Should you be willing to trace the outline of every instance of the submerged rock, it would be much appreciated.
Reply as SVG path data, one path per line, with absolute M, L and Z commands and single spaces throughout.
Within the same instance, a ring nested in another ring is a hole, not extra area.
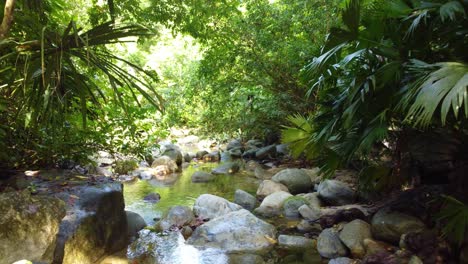
M 177 227 L 181 227 L 185 225 L 189 225 L 191 223 L 195 220 L 195 217 L 192 211 L 189 207 L 185 206 L 174 206 L 170 208 L 170 209 L 164 216 L 162 220 L 157 223 L 157 226 L 159 230 L 168 230 L 173 226 Z
M 143 200 L 147 202 L 154 203 L 156 203 L 160 201 L 161 196 L 157 193 L 151 193 L 149 194 L 145 196 L 144 196 Z
M 200 183 L 209 182 L 215 179 L 215 175 L 202 171 L 196 171 L 192 176 L 191 178 L 192 182 L 196 183 Z
M 221 174 L 233 174 L 239 171 L 240 167 L 238 163 L 236 162 L 227 162 L 225 163 L 220 165 L 212 170 L 212 174 L 216 174 L 214 175 Z
M 292 194 L 307 193 L 312 189 L 312 182 L 309 176 L 305 171 L 298 169 L 286 169 L 279 172 L 271 178 L 272 180 L 279 183 L 284 184 Z
M 28 190 L 20 192 L 16 192 L 0 193 L 0 263 L 12 263 L 24 259 L 28 259 L 32 261 L 51 263 L 53 259 L 53 252 L 55 248 L 56 236 L 59 230 L 59 225 L 65 215 L 66 211 L 64 202 L 56 198 L 41 196 L 31 196 Z
M 229 253 L 249 253 L 262 254 L 266 253 L 274 246 L 276 234 L 275 227 L 261 220 L 245 209 L 240 210 L 224 214 L 198 227 L 193 234 L 188 240 L 188 243 L 204 249 L 209 248 L 214 248 L 221 249 Z
M 240 205 L 230 202 L 224 198 L 209 194 L 203 194 L 197 198 L 193 207 L 194 214 L 202 219 L 213 219 L 219 216 L 221 216 L 233 211 L 236 211 L 242 209 Z

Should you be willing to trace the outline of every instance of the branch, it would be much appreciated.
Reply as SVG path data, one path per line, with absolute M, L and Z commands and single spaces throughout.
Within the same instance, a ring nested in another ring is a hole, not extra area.
M 14 10 L 15 0 L 6 0 L 4 11 L 4 16 L 2 22 L 0 26 L 0 41 L 6 38 L 11 28 L 13 21 L 13 16 Z

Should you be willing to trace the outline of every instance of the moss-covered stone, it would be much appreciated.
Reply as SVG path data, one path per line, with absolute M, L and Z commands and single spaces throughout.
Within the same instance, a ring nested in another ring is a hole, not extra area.
M 56 237 L 59 230 L 59 225 L 65 215 L 65 203 L 57 198 L 42 196 L 32 196 L 31 196 L 28 190 L 19 192 L 0 193 L 0 263 L 12 263 L 19 260 L 26 259 L 36 262 L 42 262 L 51 263 L 55 247 Z

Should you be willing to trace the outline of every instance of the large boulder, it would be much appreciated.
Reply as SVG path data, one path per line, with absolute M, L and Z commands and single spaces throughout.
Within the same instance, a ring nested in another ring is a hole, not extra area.
M 31 196 L 28 190 L 20 192 L 9 192 L 0 194 L 0 263 L 5 264 L 9 264 L 23 259 L 27 259 L 36 262 L 42 262 L 51 263 L 53 260 L 53 253 L 55 246 L 60 223 L 65 215 L 66 211 L 64 202 L 56 198 L 41 196 Z
M 179 147 L 176 146 L 171 144 L 172 145 L 166 145 L 164 146 L 164 150 L 162 154 L 162 156 L 166 156 L 169 157 L 179 166 L 181 165 L 183 161 L 183 157 L 182 152 L 181 152 Z
M 360 258 L 364 257 L 365 253 L 365 248 L 363 243 L 365 239 L 372 239 L 371 227 L 368 223 L 360 219 L 356 219 L 344 225 L 339 235 L 339 237 L 341 240 L 350 250 L 353 257 Z
M 288 188 L 284 185 L 270 180 L 266 180 L 262 181 L 257 190 L 256 194 L 259 199 L 262 199 L 271 194 L 280 191 L 289 192 Z
M 373 217 L 371 223 L 371 228 L 373 236 L 377 239 L 396 244 L 399 242 L 401 235 L 412 232 L 418 232 L 422 231 L 427 228 L 424 223 L 419 219 L 413 216 L 401 213 L 397 211 L 393 211 L 389 208 L 381 208 Z
M 286 199 L 293 196 L 289 192 L 280 191 L 269 195 L 263 200 L 259 207 L 254 210 L 255 213 L 268 217 L 270 217 L 277 216 L 281 214 L 283 205 Z
M 235 191 L 234 202 L 235 203 L 250 211 L 251 211 L 255 208 L 256 202 L 257 202 L 255 197 L 247 192 L 239 189 Z
M 273 181 L 284 184 L 289 190 L 293 194 L 305 193 L 311 190 L 313 186 L 310 178 L 308 174 L 302 170 L 298 169 L 286 169 L 279 172 L 271 178 Z
M 318 189 L 318 194 L 321 199 L 328 203 L 332 205 L 344 205 L 353 203 L 355 201 L 356 195 L 354 191 L 346 184 L 342 182 L 335 180 L 324 180 L 319 184 Z
M 236 211 L 242 209 L 240 205 L 230 202 L 224 198 L 209 194 L 203 194 L 197 198 L 193 207 L 193 211 L 195 215 L 203 219 L 213 219 L 219 216 L 221 216 L 233 211 Z
M 343 257 L 347 255 L 348 251 L 345 245 L 341 241 L 336 230 L 332 228 L 327 228 L 322 231 L 319 236 L 317 240 L 317 250 L 319 254 L 323 257 L 332 259 L 333 258 Z
M 169 230 L 172 226 L 179 227 L 183 227 L 183 226 L 191 224 L 195 219 L 195 217 L 192 211 L 189 207 L 185 206 L 173 206 L 156 225 L 159 230 Z
M 192 182 L 197 183 L 202 183 L 209 182 L 215 179 L 215 175 L 202 171 L 196 171 L 192 176 L 191 178 Z
M 245 209 L 240 210 L 224 214 L 198 227 L 187 242 L 198 247 L 205 248 L 216 248 L 221 249 L 229 253 L 248 253 L 263 254 L 268 252 L 274 246 L 276 235 L 276 231 L 275 227 L 261 220 Z
M 239 171 L 240 167 L 238 163 L 236 162 L 227 162 L 220 165 L 212 170 L 211 173 L 216 175 L 229 174 L 233 174 Z
M 73 196 L 62 196 L 67 202 L 72 198 L 76 197 L 77 201 L 71 204 L 67 210 L 67 214 L 60 226 L 57 244 L 54 253 L 54 263 L 75 264 L 93 263 L 105 255 L 119 250 L 125 247 L 128 243 L 127 216 L 124 209 L 124 202 L 122 185 L 116 182 L 112 182 L 91 187 L 87 186 L 82 186 L 73 190 Z
M 139 231 L 147 226 L 147 224 L 143 218 L 142 216 L 137 213 L 129 211 L 125 211 L 127 220 L 128 234 L 129 237 L 136 237 Z
M 255 156 L 255 158 L 259 159 L 259 160 L 267 158 L 274 158 L 276 155 L 276 145 L 270 145 L 265 147 L 264 147 L 257 150 Z

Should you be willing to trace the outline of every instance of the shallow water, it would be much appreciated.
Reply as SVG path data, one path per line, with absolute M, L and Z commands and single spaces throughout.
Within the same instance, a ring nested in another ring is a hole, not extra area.
M 192 183 L 191 177 L 194 172 L 200 170 L 209 172 L 220 164 L 214 163 L 193 163 L 181 173 L 169 175 L 164 179 L 157 180 L 155 179 L 149 181 L 143 180 L 139 180 L 135 182 L 125 183 L 124 188 L 124 193 L 126 210 L 135 212 L 141 215 L 149 225 L 154 224 L 156 219 L 161 218 L 164 213 L 172 206 L 179 205 L 193 206 L 196 198 L 202 194 L 211 194 L 223 197 L 231 201 L 233 200 L 236 189 L 241 189 L 254 195 L 259 184 L 259 180 L 251 176 L 246 172 L 242 171 L 233 175 L 217 175 L 214 181 L 207 183 Z M 161 197 L 160 201 L 154 204 L 143 201 L 143 198 L 150 193 L 159 193 Z

